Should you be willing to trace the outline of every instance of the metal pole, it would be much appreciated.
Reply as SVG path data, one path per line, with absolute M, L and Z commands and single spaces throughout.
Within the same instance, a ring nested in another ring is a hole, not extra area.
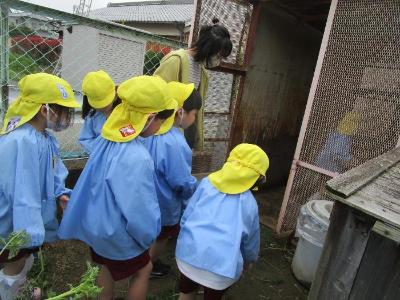
M 0 85 L 1 89 L 0 94 L 1 103 L 0 118 L 0 124 L 2 125 L 3 120 L 8 107 L 8 103 L 9 99 L 8 97 L 9 93 L 8 89 L 9 69 L 9 51 L 8 47 L 9 39 L 9 26 L 8 21 L 9 9 L 8 5 L 1 1 L 0 2 L 0 55 Z
M 288 204 L 298 164 L 297 162 L 300 160 L 300 155 L 305 137 L 306 130 L 309 122 L 314 99 L 319 81 L 321 71 L 326 51 L 328 46 L 329 38 L 333 24 L 335 14 L 337 5 L 339 0 L 332 0 L 328 17 L 321 46 L 317 63 L 315 70 L 313 79 L 307 103 L 299 136 L 295 152 L 292 166 L 287 183 L 283 200 L 278 220 L 277 228 L 276 230 L 278 234 L 283 233 L 282 230 Z

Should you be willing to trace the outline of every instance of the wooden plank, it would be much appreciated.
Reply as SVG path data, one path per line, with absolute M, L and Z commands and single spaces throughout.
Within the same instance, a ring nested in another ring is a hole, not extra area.
M 229 73 L 231 74 L 244 75 L 247 71 L 247 67 L 234 64 L 230 63 L 222 62 L 219 66 L 213 69 L 213 71 Z
M 370 231 L 375 220 L 364 214 L 361 214 L 348 206 L 339 202 L 336 202 L 333 209 L 329 228 L 317 271 L 307 300 L 347 300 L 349 295 L 367 244 Z
M 299 166 L 312 170 L 321 174 L 323 174 L 333 178 L 339 175 L 339 173 L 332 172 L 309 163 L 301 161 L 302 160 L 295 160 L 295 161 Z
M 396 148 L 378 157 L 368 161 L 365 163 L 347 172 L 328 181 L 326 185 L 327 189 L 331 192 L 340 196 L 344 198 L 348 197 L 353 194 L 387 170 L 400 161 L 400 148 Z
M 400 244 L 400 229 L 384 223 L 379 221 L 377 221 L 372 229 L 372 231 L 388 239 L 389 239 L 398 244 Z
M 394 226 L 400 228 L 400 164 L 389 169 L 382 175 L 371 182 L 365 187 L 354 194 L 347 198 L 343 198 L 335 193 L 329 192 L 329 194 L 332 198 L 359 210 L 383 222 Z
M 400 255 L 398 243 L 379 234 L 373 230 L 370 235 L 367 246 L 350 294 L 349 300 L 353 300 L 366 299 L 370 300 L 395 299 L 400 299 Z M 385 226 L 381 222 L 379 226 Z

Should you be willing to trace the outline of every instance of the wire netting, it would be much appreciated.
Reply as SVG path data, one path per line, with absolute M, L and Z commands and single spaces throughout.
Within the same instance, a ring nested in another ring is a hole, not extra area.
M 159 64 L 162 57 L 174 49 L 186 47 L 185 44 L 132 28 L 114 23 L 96 20 L 18 1 L 1 1 L 2 14 L 0 19 L 1 29 L 1 44 L 0 53 L 2 61 L 0 68 L 2 91 L 1 95 L 2 105 L 1 113 L 3 117 L 7 107 L 18 95 L 17 83 L 24 75 L 40 72 L 45 72 L 57 75 L 65 79 L 72 85 L 78 100 L 82 101 L 81 88 L 82 79 L 88 72 L 102 69 L 109 73 L 117 85 L 130 77 L 144 74 L 152 75 Z M 74 158 L 87 156 L 77 142 L 80 130 L 83 122 L 77 110 L 74 125 L 67 130 L 57 134 L 60 144 L 63 158 Z
M 339 0 L 333 22 L 329 40 L 318 81 L 317 88 L 300 155 L 300 160 L 332 172 L 342 173 L 395 147 L 400 135 L 400 2 L 396 0 L 371 1 L 363 0 Z M 318 175 L 313 171 L 299 167 L 296 171 L 293 184 L 280 231 L 284 232 L 294 230 L 300 206 L 308 201 L 309 197 L 318 191 L 329 178 L 323 175 Z
M 88 18 L 58 11 L 20 1 L 4 0 L 2 4 L 1 30 L 1 54 L 2 62 L 1 66 L 2 98 L 2 116 L 8 106 L 18 95 L 17 82 L 25 75 L 38 72 L 48 72 L 59 76 L 71 83 L 78 99 L 82 100 L 81 87 L 82 80 L 87 72 L 102 69 L 109 73 L 117 84 L 133 76 L 144 74 L 152 75 L 159 65 L 162 58 L 171 51 L 180 48 L 187 48 L 185 44 L 122 25 Z M 205 103 L 205 147 L 202 151 L 194 153 L 193 172 L 209 172 L 221 167 L 226 157 L 230 136 L 230 129 L 233 109 L 238 93 L 240 76 L 221 72 L 209 71 L 210 79 L 209 89 Z M 218 16 L 221 23 L 227 27 L 231 33 L 234 47 L 232 54 L 226 61 L 238 65 L 242 65 L 252 7 L 244 1 L 199 1 L 196 15 L 194 33 L 195 39 L 201 24 L 211 24 L 212 16 Z M 56 135 L 60 142 L 63 158 L 78 158 L 87 156 L 77 141 L 82 124 L 78 110 L 73 127 Z
M 209 87 L 204 110 L 205 148 L 203 152 L 196 154 L 199 158 L 194 161 L 193 166 L 194 170 L 208 172 L 213 171 L 221 167 L 225 160 L 230 143 L 230 134 L 235 104 L 238 96 L 239 84 L 241 76 L 222 72 L 209 71 Z M 230 34 L 233 47 L 231 55 L 222 61 L 238 67 L 243 66 L 248 34 L 253 6 L 248 1 L 218 0 L 198 0 L 195 15 L 193 34 L 193 41 L 196 41 L 197 37 L 202 26 L 208 25 L 212 25 L 213 18 L 218 18 L 220 24 L 226 27 Z M 209 168 L 204 168 L 204 164 L 208 164 Z

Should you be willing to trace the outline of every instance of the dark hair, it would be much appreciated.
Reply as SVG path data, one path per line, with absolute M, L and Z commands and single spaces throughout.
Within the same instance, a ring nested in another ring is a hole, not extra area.
M 232 50 L 232 43 L 230 39 L 230 35 L 227 29 L 223 26 L 219 24 L 219 20 L 216 18 L 212 19 L 213 25 L 204 26 L 200 29 L 199 36 L 197 40 L 191 47 L 196 49 L 196 53 L 194 57 L 195 61 L 200 62 L 213 56 L 214 55 L 219 54 L 224 58 L 229 56 Z
M 81 113 L 82 119 L 84 119 L 88 116 L 92 117 L 95 114 L 96 110 L 89 105 L 88 99 L 86 95 L 83 95 L 82 109 Z
M 155 119 L 159 119 L 164 120 L 168 119 L 174 112 L 174 110 L 172 109 L 166 109 L 168 110 L 164 110 L 159 112 L 155 115 Z
M 49 104 L 49 106 L 54 113 L 59 117 L 58 121 L 60 122 L 62 118 L 66 120 L 68 124 L 69 125 L 73 123 L 74 119 L 74 110 L 75 109 L 56 104 Z
M 195 88 L 190 95 L 185 101 L 183 105 L 183 108 L 186 112 L 190 112 L 192 110 L 199 110 L 202 106 L 202 99 L 200 94 Z
M 86 95 L 83 96 L 82 110 L 82 114 L 81 112 L 82 118 L 83 119 L 84 119 L 88 116 L 91 117 L 96 113 L 96 109 L 95 109 L 89 105 L 88 99 Z M 122 102 L 120 98 L 116 95 L 113 101 L 113 108 L 114 108 Z

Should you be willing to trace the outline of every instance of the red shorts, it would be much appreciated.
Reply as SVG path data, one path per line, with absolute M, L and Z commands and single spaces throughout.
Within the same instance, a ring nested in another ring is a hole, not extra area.
M 206 287 L 205 287 L 194 281 L 190 279 L 180 272 L 179 289 L 180 292 L 185 294 L 189 294 L 193 292 L 198 288 L 203 286 L 204 292 L 204 300 L 221 300 L 224 295 L 229 288 L 222 290 L 216 290 Z
M 144 267 L 150 262 L 150 258 L 148 250 L 145 251 L 141 254 L 133 258 L 126 260 L 114 260 L 103 257 L 99 255 L 91 248 L 90 248 L 92 260 L 96 263 L 102 265 L 106 266 L 110 272 L 114 281 L 122 280 L 131 276 L 138 272 L 138 271 Z
M 179 234 L 180 228 L 180 223 L 176 223 L 178 224 L 166 226 L 162 226 L 161 231 L 158 237 L 157 236 L 157 241 L 158 241 L 170 238 L 177 238 Z
M 21 249 L 18 253 L 17 255 L 10 259 L 8 259 L 9 252 L 10 251 L 6 250 L 0 255 L 0 263 L 3 264 L 9 262 L 13 262 L 18 260 L 24 257 L 37 252 L 39 251 L 39 248 L 35 247 L 37 248 L 23 249 Z

